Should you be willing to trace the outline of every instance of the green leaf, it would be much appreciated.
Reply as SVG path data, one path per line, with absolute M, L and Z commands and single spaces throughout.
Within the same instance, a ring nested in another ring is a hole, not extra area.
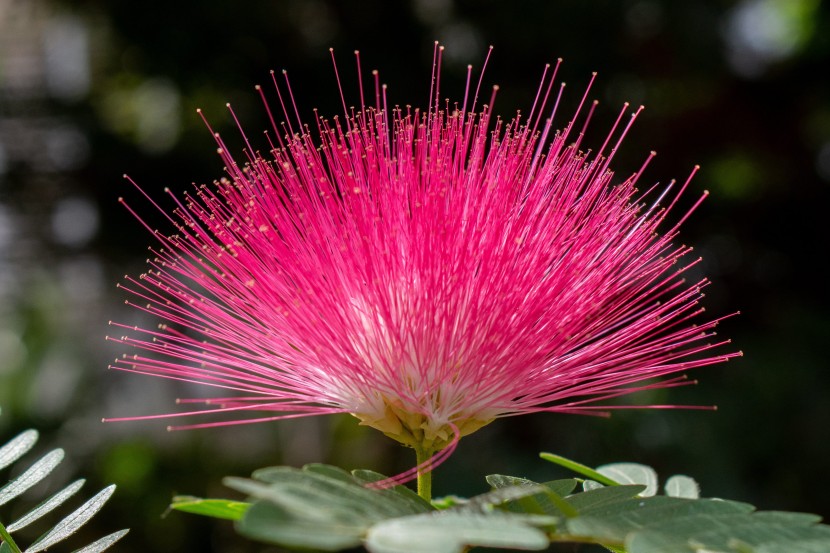
M 237 532 L 249 538 L 290 548 L 300 548 L 324 551 L 336 551 L 360 545 L 363 537 L 368 528 L 364 525 L 355 525 L 343 524 L 324 519 L 313 520 L 295 517 L 281 506 L 265 501 L 260 501 L 253 504 L 236 524 Z
M 600 466 L 595 470 L 600 474 L 617 483 L 622 485 L 631 484 L 641 484 L 646 487 L 640 495 L 647 497 L 656 495 L 658 488 L 658 480 L 656 472 L 650 467 L 645 465 L 634 463 L 614 463 Z M 585 486 L 586 491 L 590 489 L 596 489 L 590 485 Z M 588 484 L 587 480 L 584 484 Z
M 415 492 L 409 488 L 403 485 L 398 485 L 393 487 L 377 490 L 386 495 L 395 494 L 397 501 L 405 501 L 414 512 L 424 512 L 432 510 L 435 508 L 431 503 L 426 501 Z M 363 484 L 377 482 L 388 478 L 384 475 L 371 471 L 358 469 L 351 472 L 353 477 L 358 483 Z
M 570 479 L 553 481 L 543 484 L 540 492 L 508 502 L 505 508 L 510 512 L 547 515 L 557 517 L 570 517 L 578 514 L 575 509 L 561 497 L 571 492 L 576 486 L 576 480 Z M 501 475 L 488 475 L 485 480 L 494 488 L 501 489 L 518 486 L 538 486 L 540 485 L 526 479 Z
M 695 499 L 699 498 L 700 490 L 699 484 L 692 478 L 684 475 L 674 475 L 667 480 L 664 486 L 665 494 L 671 497 L 686 498 Z
M 669 521 L 692 515 L 708 514 L 713 515 L 728 515 L 752 512 L 753 506 L 741 503 L 708 499 L 704 500 L 694 500 L 661 496 L 630 499 L 594 508 L 588 514 L 567 520 L 566 531 L 573 536 L 588 537 L 601 541 L 608 541 L 622 544 L 630 533 L 665 521 Z
M 251 505 L 250 503 L 236 501 L 223 499 L 205 499 L 188 496 L 176 496 L 170 506 L 171 509 L 198 515 L 227 520 L 240 520 Z
M 514 515 L 493 513 L 486 515 L 446 511 L 442 513 L 417 515 L 384 521 L 371 528 L 365 542 L 366 548 L 372 553 L 461 553 L 469 546 L 496 547 L 529 550 L 544 550 L 550 543 L 545 533 L 527 524 L 524 517 Z
M 830 542 L 826 539 L 800 539 L 797 543 L 792 543 L 789 541 L 771 541 L 750 549 L 754 553 L 779 553 L 783 552 L 792 553 L 827 553 L 830 549 Z
M 40 538 L 31 546 L 23 553 L 36 553 L 42 551 L 67 538 L 81 527 L 99 511 L 115 491 L 116 485 L 110 485 L 102 490 L 58 523 L 55 527 Z
M 52 472 L 57 465 L 64 459 L 64 451 L 61 449 L 56 449 L 51 451 L 38 460 L 27 470 L 0 490 L 0 505 L 3 505 L 26 491 L 41 481 Z
M 725 551 L 733 551 L 733 545 L 747 551 L 753 551 L 755 547 L 774 542 L 787 542 L 787 548 L 780 550 L 789 553 L 798 551 L 797 546 L 799 542 L 809 543 L 811 548 L 817 542 L 823 541 L 830 552 L 830 527 L 823 525 L 810 526 L 806 518 L 791 518 L 789 513 L 763 513 L 752 514 L 746 513 L 731 515 L 697 515 L 668 520 L 642 529 L 628 536 L 626 540 L 626 545 L 630 553 L 690 553 L 698 550 Z
M 350 483 L 354 481 L 354 477 L 347 471 L 339 467 L 318 463 L 311 463 L 313 464 L 308 464 L 302 467 L 303 471 L 316 473 L 345 482 Z
M 371 521 L 429 511 L 433 509 L 431 505 L 407 488 L 399 486 L 389 489 L 378 490 L 365 487 L 366 480 L 351 477 L 350 481 L 343 479 L 340 475 L 332 476 L 322 473 L 318 464 L 310 470 L 306 469 L 300 470 L 290 467 L 272 467 L 255 471 L 253 477 L 271 487 L 270 492 L 261 487 L 245 489 L 235 488 L 246 493 L 256 489 L 257 493 L 250 493 L 256 497 L 268 500 L 292 510 L 300 509 L 316 511 L 322 506 L 341 511 L 349 517 L 365 515 Z M 239 481 L 244 479 L 230 479 L 228 486 L 243 485 Z M 387 478 L 374 472 L 381 480 Z
M 758 511 L 753 514 L 754 521 L 765 521 L 777 524 L 784 524 L 798 526 L 805 526 L 817 524 L 822 520 L 821 516 L 809 513 L 776 511 Z
M 129 529 L 124 529 L 108 535 L 78 550 L 72 553 L 101 553 L 113 545 L 129 532 Z
M 85 480 L 81 479 L 72 483 L 43 502 L 6 528 L 10 533 L 25 527 L 50 512 L 76 493 L 84 485 Z
M 621 486 L 606 487 L 580 493 L 569 496 L 564 499 L 581 514 L 585 514 L 594 509 L 629 499 L 639 494 L 645 489 L 645 485 L 619 485 Z
M 536 485 L 537 483 L 527 479 L 517 477 L 495 474 L 497 475 L 489 475 L 484 479 L 494 488 L 500 488 L 509 486 L 526 485 Z M 578 482 L 574 479 L 561 479 L 543 483 L 543 485 L 558 495 L 563 496 L 570 494 L 575 488 Z
M 0 469 L 5 468 L 14 462 L 27 452 L 34 446 L 38 439 L 38 431 L 30 429 L 19 434 L 4 445 L 0 450 Z
M 366 487 L 365 483 L 385 479 L 383 475 L 366 471 L 353 476 L 339 469 L 322 465 L 309 465 L 301 470 L 289 467 L 271 467 L 254 471 L 253 479 L 225 478 L 225 484 L 257 500 L 237 524 L 239 531 L 248 537 L 289 547 L 298 547 L 330 551 L 358 545 L 373 524 L 387 519 L 434 511 L 430 504 L 405 487 L 377 490 Z
M 456 507 L 463 506 L 467 501 L 468 499 L 453 495 L 443 496 L 444 497 L 434 498 L 431 502 L 433 507 L 438 510 L 444 510 Z
M 566 496 L 572 493 L 577 485 L 577 481 L 574 479 L 561 479 L 543 483 L 543 485 L 550 489 L 553 492 L 560 496 Z
M 459 510 L 474 512 L 491 512 L 494 506 L 509 502 L 523 499 L 540 494 L 545 495 L 549 490 L 541 484 L 529 483 L 525 484 L 502 487 L 496 489 L 470 498 L 463 506 L 458 507 Z

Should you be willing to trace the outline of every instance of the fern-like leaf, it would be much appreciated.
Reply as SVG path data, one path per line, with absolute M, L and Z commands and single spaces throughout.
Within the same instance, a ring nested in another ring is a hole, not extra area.
M 0 505 L 3 505 L 20 495 L 46 478 L 64 458 L 64 451 L 61 449 L 55 449 L 46 454 L 36 462 L 27 470 L 14 480 L 10 482 L 0 490 Z
M 18 459 L 32 448 L 38 440 L 39 435 L 36 430 L 30 429 L 23 432 L 11 440 L 0 449 L 0 469 L 4 469 Z
M 99 553 L 107 549 L 129 532 L 129 529 L 124 529 L 108 535 L 84 547 L 73 552 L 74 553 Z
M 56 493 L 23 516 L 12 524 L 8 526 L 7 531 L 13 532 L 25 527 L 47 514 L 59 506 L 70 497 L 79 491 L 86 481 L 83 478 L 74 482 L 60 491 Z
M 84 480 L 80 478 L 47 498 L 13 523 L 6 526 L 0 519 L 0 553 L 37 553 L 45 550 L 69 537 L 93 517 L 112 495 L 115 489 L 114 485 L 106 487 L 61 520 L 25 550 L 16 543 L 11 534 L 38 520 L 63 505 L 84 486 Z M 41 457 L 19 475 L 0 489 L 0 506 L 8 503 L 47 479 L 64 458 L 64 450 L 54 449 Z M 13 465 L 27 453 L 38 441 L 38 431 L 27 429 L 0 447 L 0 470 Z M 129 530 L 120 530 L 77 550 L 76 553 L 99 553 L 109 548 L 126 534 Z
M 116 485 L 110 485 L 99 492 L 72 513 L 62 520 L 50 531 L 39 539 L 30 547 L 24 553 L 38 553 L 65 539 L 81 527 L 99 511 L 114 492 Z

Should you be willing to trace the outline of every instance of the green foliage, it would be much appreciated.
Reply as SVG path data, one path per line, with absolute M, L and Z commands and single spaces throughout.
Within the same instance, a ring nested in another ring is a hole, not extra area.
M 77 480 L 48 497 L 26 513 L 9 524 L 0 520 L 0 553 L 39 553 L 61 542 L 73 534 L 91 519 L 103 506 L 115 491 L 114 484 L 105 488 L 60 520 L 31 544 L 28 548 L 22 549 L 15 541 L 13 534 L 39 520 L 52 511 L 60 507 L 84 486 L 84 480 Z M 43 483 L 64 458 L 64 450 L 55 449 L 42 456 L 21 473 L 0 489 L 0 506 L 5 505 L 16 499 L 35 486 Z M 13 438 L 0 448 L 0 470 L 11 466 L 24 456 L 37 443 L 38 433 L 34 430 L 26 430 Z M 74 553 L 99 553 L 107 549 L 125 535 L 129 530 L 122 530 L 99 539 Z
M 209 517 L 230 520 L 237 520 L 241 519 L 251 505 L 250 503 L 219 499 L 205 499 L 189 496 L 176 496 L 171 505 L 171 509 Z
M 615 553 L 771 553 L 775 552 L 814 553 L 830 551 L 830 526 L 821 524 L 818 516 L 801 513 L 759 512 L 747 503 L 699 497 L 699 485 L 689 476 L 675 475 L 666 480 L 663 495 L 658 495 L 659 480 L 653 468 L 633 463 L 614 463 L 594 469 L 549 453 L 541 457 L 592 479 L 582 481 L 583 491 L 576 491 L 579 479 L 564 479 L 541 483 L 513 476 L 490 475 L 486 479 L 492 490 L 468 499 L 454 497 L 439 499 L 430 504 L 404 486 L 378 490 L 366 486 L 385 477 L 369 471 L 347 472 L 336 467 L 316 464 L 301 468 L 273 467 L 256 471 L 250 479 L 226 478 L 226 485 L 249 496 L 251 503 L 178 497 L 171 508 L 203 515 L 235 520 L 237 531 L 248 538 L 289 548 L 335 551 L 362 546 L 371 553 L 461 553 L 474 546 L 543 551 L 553 542 L 598 544 Z

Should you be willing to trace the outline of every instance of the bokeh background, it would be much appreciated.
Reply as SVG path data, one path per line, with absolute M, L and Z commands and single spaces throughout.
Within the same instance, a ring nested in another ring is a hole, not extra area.
M 268 548 L 236 540 L 229 526 L 165 510 L 173 494 L 232 495 L 220 485 L 224 474 L 245 475 L 261 465 L 320 461 L 393 473 L 412 465 L 410 453 L 346 417 L 168 434 L 162 422 L 101 424 L 101 417 L 171 412 L 176 397 L 197 394 L 182 385 L 105 370 L 121 348 L 105 340 L 108 319 L 140 323 L 141 314 L 126 307 L 115 285 L 124 273 L 142 273 L 150 236 L 116 201 L 124 195 L 155 223 L 151 208 L 120 176 L 126 172 L 157 198 L 164 187 L 181 190 L 223 175 L 211 138 L 194 111 L 201 106 L 217 129 L 231 137 L 233 128 L 224 106 L 229 100 L 252 137 L 268 124 L 252 86 L 269 80 L 268 70 L 288 68 L 301 113 L 341 111 L 328 48 L 336 48 L 349 101 L 358 102 L 351 52 L 360 48 L 364 70 L 378 68 L 395 104 L 426 103 L 434 39 L 445 43 L 444 94 L 460 98 L 467 63 L 479 68 L 489 44 L 496 46 L 484 83 L 502 85 L 496 111 L 507 117 L 531 104 L 544 63 L 563 57 L 561 77 L 570 84 L 560 126 L 594 70 L 600 74 L 592 93 L 601 103 L 591 139 L 596 147 L 623 101 L 647 106 L 615 164 L 620 175 L 632 172 L 652 148 L 659 153 L 644 179 L 653 182 L 684 178 L 696 163 L 702 166 L 689 199 L 708 188 L 712 194 L 686 226 L 683 236 L 705 259 L 700 271 L 712 278 L 705 305 L 713 316 L 742 311 L 721 328 L 746 357 L 696 372 L 701 384 L 632 400 L 717 405 L 719 411 L 623 411 L 609 420 L 544 414 L 499 421 L 461 442 L 458 452 L 435 475 L 436 493 L 472 494 L 484 490 L 483 475 L 498 472 L 543 479 L 566 475 L 537 458 L 538 451 L 553 451 L 593 465 L 625 459 L 654 465 L 661 474 L 688 473 L 700 480 L 705 494 L 749 501 L 761 507 L 829 513 L 830 421 L 828 219 L 830 193 L 830 6 L 819 0 L 618 0 L 474 0 L 281 0 L 237 2 L 222 0 L 0 0 L 0 407 L 0 441 L 31 425 L 43 431 L 41 450 L 58 444 L 69 450 L 63 473 L 88 476 L 90 491 L 114 481 L 118 494 L 75 543 L 124 527 L 133 528 L 118 551 L 262 551 Z

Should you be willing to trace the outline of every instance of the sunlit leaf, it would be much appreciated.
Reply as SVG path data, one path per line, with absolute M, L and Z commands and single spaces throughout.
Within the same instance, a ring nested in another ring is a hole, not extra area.
M 656 495 L 658 488 L 658 478 L 656 472 L 650 467 L 645 465 L 634 463 L 614 463 L 597 467 L 597 472 L 619 484 L 643 484 L 645 488 L 640 495 L 647 497 Z
M 64 451 L 61 449 L 56 449 L 51 451 L 38 460 L 27 470 L 0 490 L 0 506 L 5 504 L 38 483 L 51 473 L 64 457 Z
M 63 540 L 75 532 L 99 511 L 114 492 L 116 487 L 115 485 L 110 485 L 99 492 L 77 509 L 58 523 L 55 527 L 40 538 L 23 553 L 35 553 L 42 551 Z
M 240 520 L 251 505 L 250 503 L 221 499 L 204 499 L 187 496 L 179 496 L 174 498 L 170 508 L 179 511 L 215 518 L 230 520 Z
M 674 475 L 667 480 L 664 486 L 666 495 L 672 497 L 696 499 L 699 498 L 700 488 L 698 484 L 693 478 L 683 475 Z
M 21 529 L 47 514 L 57 507 L 65 502 L 69 498 L 79 491 L 86 481 L 83 479 L 79 479 L 53 495 L 6 528 L 11 532 Z
M 31 449 L 38 439 L 38 431 L 30 429 L 23 432 L 13 438 L 0 449 L 0 469 L 5 468 L 14 462 Z
M 99 553 L 104 551 L 113 545 L 129 532 L 129 529 L 124 529 L 106 536 L 84 547 L 73 552 L 74 553 Z

